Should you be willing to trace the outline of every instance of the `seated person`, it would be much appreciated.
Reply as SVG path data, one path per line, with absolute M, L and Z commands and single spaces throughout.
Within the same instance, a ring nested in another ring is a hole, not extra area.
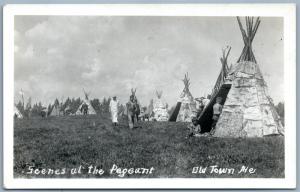
M 201 128 L 196 117 L 193 117 L 192 120 L 192 124 L 191 122 L 188 126 L 189 131 L 187 136 L 185 137 L 187 138 L 195 136 L 200 136 L 201 134 Z

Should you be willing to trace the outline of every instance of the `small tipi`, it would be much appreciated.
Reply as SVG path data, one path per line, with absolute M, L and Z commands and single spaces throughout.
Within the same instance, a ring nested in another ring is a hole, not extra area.
M 61 114 L 60 109 L 60 105 L 58 100 L 56 99 L 53 106 L 52 105 L 52 110 L 50 114 L 50 116 L 60 116 Z
M 22 119 L 23 117 L 23 116 L 16 106 L 14 106 L 14 117 L 17 118 Z
M 191 122 L 192 118 L 196 116 L 197 112 L 196 107 L 196 103 L 189 89 L 190 84 L 190 80 L 187 73 L 185 76 L 183 80 L 184 86 L 183 92 L 182 92 L 175 108 L 169 120 L 169 121 L 184 122 Z
M 220 95 L 220 92 L 223 92 L 222 99 L 224 104 L 223 109 L 215 128 L 214 136 L 219 137 L 261 137 L 271 135 L 276 135 L 283 134 L 283 127 L 280 121 L 271 98 L 268 95 L 266 82 L 264 80 L 252 50 L 252 42 L 256 33 L 261 20 L 257 18 L 254 25 L 253 18 L 246 17 L 247 31 L 244 30 L 239 18 L 237 18 L 238 22 L 243 38 L 245 45 L 241 55 L 236 64 L 231 67 L 227 75 L 226 80 L 220 87 L 219 91 L 214 95 L 214 99 Z M 205 124 L 202 118 L 200 116 L 200 124 Z
M 96 113 L 96 112 L 92 105 L 91 104 L 90 100 L 89 99 L 89 94 L 91 94 L 84 91 L 86 90 L 83 90 L 85 97 L 85 99 L 81 104 L 75 113 L 77 115 L 83 115 L 84 113 L 82 109 L 82 107 L 85 103 L 88 107 L 88 109 L 87 114 L 90 115 L 95 115 Z
M 162 98 L 162 91 L 156 91 L 156 96 L 158 97 L 154 100 L 153 104 L 153 108 L 154 118 L 156 121 L 168 121 L 169 117 L 167 106 L 167 104 Z

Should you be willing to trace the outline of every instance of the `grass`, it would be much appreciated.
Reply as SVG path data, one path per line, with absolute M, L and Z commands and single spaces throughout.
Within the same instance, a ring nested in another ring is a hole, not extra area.
M 125 119 L 120 121 L 120 126 L 112 127 L 109 117 L 105 116 L 70 116 L 68 117 L 52 117 L 44 119 L 39 118 L 29 119 L 15 119 L 14 132 L 14 176 L 18 178 L 51 178 L 55 177 L 64 178 L 96 178 L 121 178 L 116 174 L 110 174 L 109 170 L 113 164 L 123 168 L 147 168 L 154 167 L 153 174 L 125 174 L 124 178 L 163 178 L 168 177 L 185 178 L 198 177 L 204 178 L 221 177 L 280 178 L 284 177 L 284 137 L 246 138 L 220 138 L 206 137 L 186 139 L 186 123 L 162 122 L 140 122 L 141 128 L 130 130 L 127 126 Z M 66 173 L 61 175 L 49 174 L 27 174 L 30 167 L 41 170 L 45 168 L 56 169 L 66 169 Z M 213 164 L 223 168 L 235 168 L 235 174 L 220 174 L 210 173 L 210 168 Z M 105 170 L 103 175 L 87 174 L 87 167 L 91 165 L 96 166 Z M 192 174 L 193 167 L 197 166 L 208 167 L 205 174 Z M 242 166 L 256 169 L 254 174 L 246 173 L 236 174 Z M 81 166 L 85 168 L 81 174 L 70 175 L 70 169 Z

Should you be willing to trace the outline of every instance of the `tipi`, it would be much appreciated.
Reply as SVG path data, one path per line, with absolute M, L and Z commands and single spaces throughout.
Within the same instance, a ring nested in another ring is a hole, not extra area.
M 52 110 L 50 114 L 50 116 L 60 116 L 61 114 L 60 109 L 60 105 L 58 100 L 56 99 L 52 108 Z
M 154 118 L 156 121 L 168 121 L 169 117 L 168 111 L 167 109 L 167 105 L 162 98 L 162 93 L 164 92 L 160 91 L 156 91 L 157 100 L 156 98 L 153 104 L 153 108 Z
M 169 120 L 169 121 L 184 122 L 191 122 L 192 118 L 196 116 L 197 112 L 196 107 L 196 103 L 189 89 L 190 84 L 190 80 L 187 73 L 185 76 L 183 80 L 184 86 L 183 92 L 181 94 L 173 113 L 172 114 Z
M 15 118 L 19 118 L 22 119 L 23 117 L 23 116 L 16 106 L 14 106 L 14 116 Z
M 83 90 L 85 97 L 85 99 L 81 104 L 75 113 L 77 115 L 83 115 L 84 113 L 82 109 L 82 107 L 85 103 L 88 107 L 88 109 L 87 114 L 90 115 L 95 115 L 96 113 L 96 112 L 92 105 L 91 104 L 90 100 L 89 99 L 89 94 L 91 94 L 84 91 L 86 90 Z
M 237 19 L 243 38 L 245 46 L 236 64 L 233 65 L 228 72 L 225 82 L 221 85 L 219 90 L 214 95 L 214 100 L 210 101 L 214 104 L 216 97 L 222 97 L 224 103 L 222 112 L 216 125 L 214 136 L 219 137 L 263 137 L 263 136 L 284 134 L 282 125 L 273 103 L 267 92 L 267 87 L 252 50 L 252 42 L 259 26 L 260 22 L 260 18 L 257 18 L 254 24 L 253 19 L 254 18 L 246 17 L 247 32 L 244 30 L 239 17 Z M 200 120 L 201 127 L 209 125 L 209 118 L 205 123 L 205 116 L 203 112 L 199 120 Z

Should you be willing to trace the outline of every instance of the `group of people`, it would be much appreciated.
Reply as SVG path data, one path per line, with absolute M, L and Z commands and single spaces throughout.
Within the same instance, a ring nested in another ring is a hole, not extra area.
M 137 99 L 134 94 L 132 94 L 129 99 L 129 100 L 126 104 L 126 110 L 125 114 L 127 115 L 128 119 L 129 126 L 131 129 L 134 128 L 134 124 L 138 121 L 140 112 L 140 106 Z M 118 101 L 116 96 L 114 96 L 109 105 L 109 109 L 111 116 L 112 122 L 114 126 L 118 126 L 119 107 L 119 101 Z
M 204 136 L 201 132 L 201 127 L 199 123 L 199 118 L 203 110 L 207 107 L 210 102 L 211 96 L 209 95 L 208 94 L 207 98 L 202 97 L 197 101 L 199 102 L 198 111 L 196 116 L 192 118 L 192 122 L 188 125 L 188 129 L 189 131 L 187 137 L 200 136 Z M 130 95 L 129 100 L 126 104 L 126 114 L 128 118 L 128 122 L 129 126 L 131 129 L 135 127 L 135 123 L 138 121 L 140 112 L 140 107 L 137 99 L 134 93 L 133 95 Z M 214 134 L 215 128 L 222 111 L 223 106 L 221 105 L 222 101 L 222 97 L 217 97 L 216 100 L 215 104 L 213 106 L 212 124 L 210 133 L 208 134 L 212 135 Z M 114 126 L 118 126 L 119 106 L 119 101 L 118 101 L 116 96 L 114 96 L 110 102 L 109 107 L 109 108 L 111 115 L 112 122 Z
M 201 131 L 201 127 L 199 123 L 199 118 L 202 112 L 207 106 L 209 102 L 209 100 L 208 99 L 208 103 L 204 104 L 202 99 L 202 105 L 200 105 L 201 107 L 198 112 L 196 117 L 193 117 L 191 124 L 188 125 L 188 131 L 187 138 L 195 136 L 205 136 L 208 134 L 202 134 Z M 209 135 L 213 135 L 214 134 L 216 125 L 220 116 L 221 115 L 223 106 L 221 105 L 222 101 L 222 97 L 218 97 L 216 98 L 216 102 L 213 106 L 213 110 L 212 121 L 211 130 L 209 133 Z M 207 98 L 210 99 L 210 96 Z

